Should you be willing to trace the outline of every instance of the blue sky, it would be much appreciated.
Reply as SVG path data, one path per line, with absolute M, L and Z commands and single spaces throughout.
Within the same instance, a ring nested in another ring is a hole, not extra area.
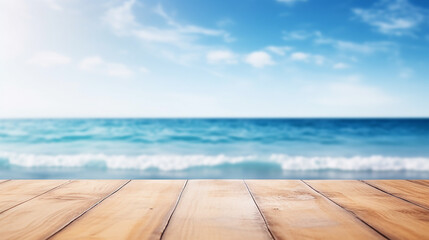
M 65 0 L 1 0 L 0 8 L 0 117 L 270 117 L 386 117 L 429 116 L 429 2 L 412 0 L 240 0 L 234 1 L 156 0 L 103 1 Z

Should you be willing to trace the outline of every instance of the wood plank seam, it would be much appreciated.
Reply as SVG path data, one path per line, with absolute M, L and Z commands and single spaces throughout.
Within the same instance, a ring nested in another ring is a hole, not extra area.
M 185 240 L 190 239 L 245 239 L 272 240 L 262 217 L 257 209 L 242 180 L 230 179 L 218 179 L 214 180 L 206 179 L 197 179 L 195 180 L 189 180 L 178 205 L 163 236 L 163 240 L 170 239 L 174 240 L 183 239 Z
M 164 234 L 167 228 L 174 213 L 175 212 L 178 205 L 182 197 L 182 195 L 187 185 L 189 180 L 187 179 L 185 182 L 183 187 L 178 197 L 174 207 L 173 208 L 169 217 L 168 218 L 167 222 L 164 227 L 160 236 L 160 240 L 163 239 Z
M 120 186 L 115 190 L 108 194 L 104 197 L 94 204 L 77 216 L 66 223 L 61 227 L 60 227 L 50 235 L 45 239 L 51 239 L 54 235 L 58 233 L 64 229 L 76 220 L 95 207 L 106 199 L 108 198 L 117 192 L 130 182 L 132 180 L 129 180 Z
M 373 185 L 369 183 L 364 180 L 359 180 L 362 182 L 376 189 L 389 195 L 404 201 L 414 205 L 425 209 L 425 210 L 429 210 L 429 208 L 426 207 L 414 202 L 401 197 L 391 193 L 378 187 Z
M 11 180 L 9 179 L 7 179 L 3 181 L 0 181 L 0 184 L 5 183 Z
M 244 183 L 251 197 L 259 212 L 263 219 L 267 229 L 272 239 L 277 239 L 273 233 L 272 232 L 269 226 L 265 216 L 264 215 L 256 201 L 253 194 L 250 190 L 245 180 L 243 180 Z
M 34 199 L 47 193 L 63 186 L 72 182 L 70 179 L 69 181 L 67 181 L 55 187 L 44 192 L 32 197 L 32 198 L 26 200 L 17 204 L 6 209 L 0 212 L 0 214 L 1 214 L 11 209 L 16 207 L 29 201 Z
M 319 194 L 330 201 L 344 210 L 360 221 L 367 226 L 372 229 L 383 237 L 387 239 L 391 239 L 384 234 L 359 217 L 353 212 L 345 208 L 333 200 L 331 199 L 321 192 L 314 188 L 306 182 L 303 180 L 299 180 L 301 181 L 306 185 Z
M 429 187 L 429 184 L 424 183 L 417 180 L 411 180 L 407 179 L 407 181 L 418 184 L 422 186 Z

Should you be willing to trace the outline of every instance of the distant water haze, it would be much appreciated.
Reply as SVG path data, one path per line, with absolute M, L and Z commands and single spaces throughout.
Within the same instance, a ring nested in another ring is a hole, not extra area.
M 52 119 L 36 120 L 0 120 L 0 178 L 308 178 L 429 178 L 429 119 Z

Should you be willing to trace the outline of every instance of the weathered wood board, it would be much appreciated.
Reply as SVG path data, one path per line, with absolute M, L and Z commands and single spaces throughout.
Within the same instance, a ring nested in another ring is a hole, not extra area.
M 254 196 L 257 203 L 267 221 L 269 227 L 276 239 L 318 239 L 322 238 L 333 239 L 385 239 L 383 237 L 349 213 L 343 209 L 313 190 L 301 181 L 295 180 L 246 180 L 250 190 Z
M 429 239 L 429 221 L 428 198 L 429 180 L 370 180 L 364 181 L 342 180 L 191 180 L 7 180 L 0 180 L 0 239 L 174 239 L 243 239 L 247 240 L 260 239 L 408 239 Z
M 357 217 L 361 219 L 381 233 L 391 239 L 429 239 L 429 211 L 425 209 L 405 201 L 383 192 L 360 181 L 348 180 L 341 181 L 329 180 L 311 180 L 306 182 L 315 189 L 323 194 L 347 210 L 353 212 Z
M 180 195 L 185 183 L 184 180 L 165 181 L 161 180 L 133 180 L 116 193 L 76 220 L 64 229 L 56 234 L 52 239 L 110 239 L 114 240 L 127 239 L 159 239 L 168 221 Z
M 254 203 L 252 198 L 242 180 L 194 180 L 188 182 L 178 205 L 163 236 L 163 239 L 204 239 L 208 240 L 213 239 L 244 239 L 248 240 L 271 239 L 263 219 Z

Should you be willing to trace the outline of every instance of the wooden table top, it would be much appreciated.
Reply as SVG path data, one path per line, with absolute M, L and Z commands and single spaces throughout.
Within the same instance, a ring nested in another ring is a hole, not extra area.
M 0 180 L 0 239 L 188 239 L 243 239 L 247 240 L 262 239 L 429 239 L 429 180 L 226 180 Z

